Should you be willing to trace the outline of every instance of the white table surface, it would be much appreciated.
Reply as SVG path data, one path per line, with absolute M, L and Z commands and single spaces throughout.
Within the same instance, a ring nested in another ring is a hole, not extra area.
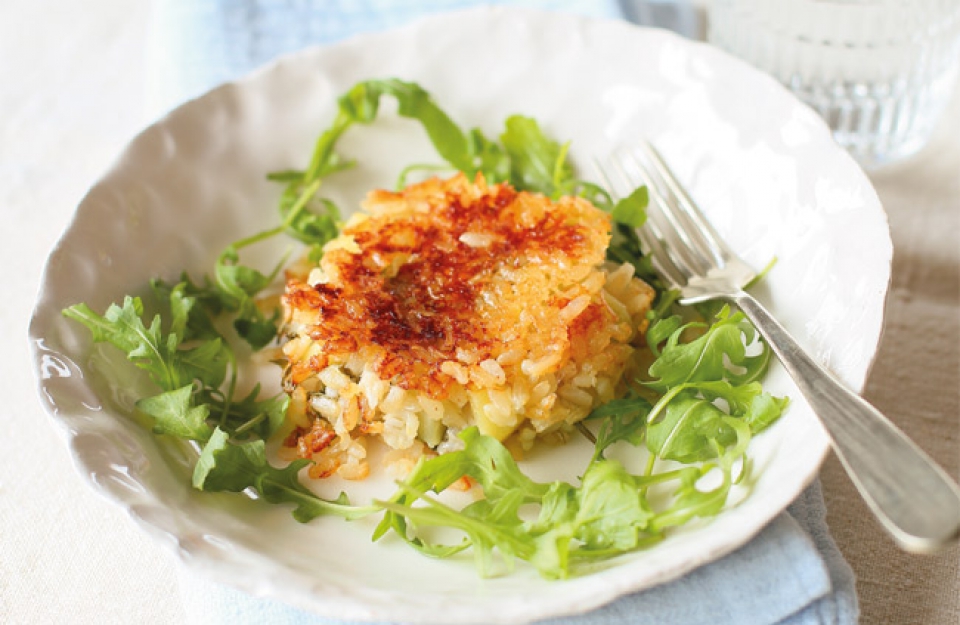
M 171 551 L 148 538 L 113 504 L 96 494 L 73 469 L 64 438 L 40 408 L 30 367 L 26 330 L 44 260 L 88 186 L 108 167 L 126 141 L 146 123 L 144 100 L 145 45 L 151 4 L 144 0 L 5 0 L 0 19 L 0 266 L 8 267 L 0 318 L 0 424 L 0 623 L 185 623 L 179 594 L 179 563 Z M 960 471 L 960 91 L 932 144 L 914 160 L 871 175 L 889 215 L 895 255 L 885 334 L 865 394 L 956 477 Z M 956 548 L 934 557 L 909 556 L 896 550 L 870 518 L 835 459 L 830 458 L 821 474 L 833 534 L 857 573 L 863 623 L 960 623 L 960 552 Z

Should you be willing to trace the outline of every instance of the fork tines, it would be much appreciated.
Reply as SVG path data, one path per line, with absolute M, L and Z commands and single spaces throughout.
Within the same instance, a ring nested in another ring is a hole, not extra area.
M 635 149 L 619 148 L 602 164 L 598 163 L 599 172 L 614 196 L 624 197 L 640 185 L 647 186 L 650 201 L 647 211 L 647 221 L 638 233 L 644 252 L 651 257 L 654 267 L 662 277 L 674 287 L 683 287 L 693 276 L 706 276 L 716 269 L 725 267 L 735 257 L 704 216 L 694 201 L 684 189 L 656 148 L 648 142 L 641 142 Z

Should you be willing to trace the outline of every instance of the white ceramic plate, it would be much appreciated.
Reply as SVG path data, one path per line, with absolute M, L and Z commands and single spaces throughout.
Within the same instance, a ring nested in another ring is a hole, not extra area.
M 510 623 L 587 610 L 629 592 L 671 580 L 740 546 L 787 506 L 815 475 L 828 446 L 825 435 L 783 372 L 776 367 L 768 377 L 768 388 L 795 400 L 788 414 L 750 447 L 761 476 L 749 498 L 707 523 L 687 528 L 652 549 L 625 557 L 605 571 L 568 581 L 546 582 L 525 566 L 507 577 L 479 580 L 470 561 L 430 561 L 395 541 L 370 544 L 371 523 L 322 519 L 300 526 L 284 507 L 263 506 L 242 497 L 192 491 L 183 458 L 159 446 L 152 435 L 129 419 L 132 403 L 147 388 L 139 377 L 113 378 L 107 350 L 92 347 L 87 330 L 61 317 L 63 307 L 83 301 L 98 311 L 129 293 L 143 293 L 147 278 L 207 273 L 223 245 L 274 223 L 278 187 L 264 179 L 265 172 L 304 165 L 317 135 L 333 119 L 336 97 L 360 79 L 394 76 L 422 83 L 458 122 L 496 136 L 509 113 L 535 116 L 553 137 L 572 140 L 572 155 L 580 164 L 643 135 L 655 141 L 731 244 L 758 268 L 779 259 L 758 294 L 803 343 L 852 387 L 861 388 L 878 341 L 892 250 L 884 213 L 865 175 L 832 141 L 821 121 L 771 80 L 710 47 L 622 23 L 504 9 L 483 9 L 428 19 L 406 28 L 288 56 L 240 81 L 223 86 L 182 106 L 135 138 L 112 169 L 93 186 L 49 260 L 30 331 L 43 406 L 66 430 L 78 468 L 100 489 L 126 508 L 137 522 L 210 577 L 340 619 Z M 340 148 L 362 164 L 326 188 L 342 207 L 353 205 L 370 186 L 390 186 L 402 165 L 436 159 L 416 123 L 394 117 L 387 103 L 376 126 L 348 133 Z M 541 477 L 576 451 L 563 449 L 531 469 Z M 388 493 L 393 488 L 374 479 L 351 491 L 361 498 L 367 489 Z

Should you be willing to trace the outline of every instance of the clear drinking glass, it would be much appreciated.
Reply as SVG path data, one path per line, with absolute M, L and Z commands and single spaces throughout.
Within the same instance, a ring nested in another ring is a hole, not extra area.
M 865 167 L 874 167 L 903 158 L 917 151 L 927 142 L 954 89 L 960 64 L 960 0 L 712 0 L 707 37 L 711 42 L 776 77 L 826 120 L 838 141 Z

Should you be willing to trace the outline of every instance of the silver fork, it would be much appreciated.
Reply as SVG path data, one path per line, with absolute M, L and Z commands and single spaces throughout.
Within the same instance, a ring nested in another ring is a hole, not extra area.
M 619 151 L 597 167 L 609 190 L 621 197 L 643 183 L 649 191 L 648 220 L 638 232 L 644 252 L 650 256 L 653 266 L 667 285 L 680 291 L 683 305 L 717 299 L 733 304 L 749 318 L 782 363 L 831 437 L 833 448 L 866 503 L 897 543 L 908 552 L 929 553 L 946 546 L 960 537 L 960 490 L 941 468 L 875 408 L 845 386 L 809 355 L 776 319 L 744 288 L 757 274 L 731 250 L 706 219 L 654 147 L 643 142 L 636 151 Z

